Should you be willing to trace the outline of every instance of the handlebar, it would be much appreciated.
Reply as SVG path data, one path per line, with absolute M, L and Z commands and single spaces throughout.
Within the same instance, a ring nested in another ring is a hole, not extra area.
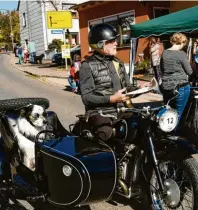
M 135 108 L 131 107 L 133 108 L 120 107 L 122 108 L 110 108 L 103 110 L 98 110 L 90 111 L 86 113 L 86 117 L 89 118 L 91 116 L 99 114 L 104 117 L 106 117 L 117 118 L 116 114 L 125 113 L 130 113 L 139 114 L 145 117 L 146 117 L 150 116 L 153 112 L 159 110 L 162 106 L 154 108 L 152 108 L 149 106 L 145 107 L 144 107 L 140 109 Z

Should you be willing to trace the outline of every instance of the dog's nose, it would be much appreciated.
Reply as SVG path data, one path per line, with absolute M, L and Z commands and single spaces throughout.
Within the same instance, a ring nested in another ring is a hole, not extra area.
M 42 121 L 44 122 L 42 123 L 47 124 L 47 121 L 45 120 Z

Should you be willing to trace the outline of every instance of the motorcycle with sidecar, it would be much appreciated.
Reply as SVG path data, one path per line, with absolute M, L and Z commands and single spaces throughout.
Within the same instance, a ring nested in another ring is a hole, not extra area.
M 0 127 L 1 133 L 0 160 L 1 164 L 0 171 L 0 200 L 1 208 L 5 210 L 9 199 L 23 199 L 38 206 L 40 210 L 42 204 L 48 204 L 50 209 L 70 209 L 104 201 L 113 201 L 117 196 L 129 201 L 133 199 L 142 197 L 147 209 L 157 210 L 161 209 L 185 209 L 198 210 L 198 173 L 198 164 L 193 157 L 198 152 L 183 139 L 175 139 L 169 133 L 176 127 L 178 119 L 176 111 L 172 109 L 167 105 L 160 105 L 154 108 L 145 104 L 139 104 L 132 108 L 127 108 L 100 110 L 96 110 L 100 115 L 114 118 L 113 123 L 114 135 L 108 142 L 103 142 L 95 137 L 94 129 L 87 124 L 87 119 L 95 112 L 89 112 L 84 115 L 80 115 L 76 124 L 71 126 L 70 132 L 62 126 L 56 114 L 52 111 L 48 111 L 48 122 L 53 129 L 40 132 L 35 139 L 35 171 L 32 171 L 22 163 L 16 139 L 9 122 L 9 118 L 18 118 L 17 114 L 20 109 L 31 104 L 41 105 L 47 109 L 49 106 L 49 100 L 42 98 L 17 98 L 19 99 L 2 100 L 0 103 Z M 38 141 L 39 135 L 44 132 L 54 134 L 42 141 Z M 115 111 L 124 116 L 119 120 L 114 116 Z

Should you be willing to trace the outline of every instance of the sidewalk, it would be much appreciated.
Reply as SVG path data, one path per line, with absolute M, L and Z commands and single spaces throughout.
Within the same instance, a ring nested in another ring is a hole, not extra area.
M 28 74 L 33 76 L 41 81 L 49 84 L 55 86 L 53 85 L 58 86 L 62 88 L 64 88 L 69 85 L 68 83 L 67 76 L 68 72 L 63 65 L 63 68 L 59 69 L 49 60 L 43 60 L 43 64 L 32 64 L 28 63 L 20 65 L 15 63 L 19 62 L 18 61 L 18 58 L 13 55 L 15 54 L 11 54 L 10 57 L 10 64 L 15 68 Z
M 28 74 L 33 76 L 43 82 L 53 86 L 57 86 L 65 90 L 66 86 L 69 86 L 67 78 L 68 71 L 63 67 L 63 69 L 58 69 L 55 65 L 54 67 L 50 60 L 46 61 L 47 60 L 43 60 L 43 64 L 28 64 L 30 63 L 20 65 L 15 63 L 19 62 L 18 61 L 18 57 L 17 59 L 12 53 L 10 56 L 10 62 L 13 67 Z M 160 94 L 150 93 L 146 93 L 136 98 L 132 99 L 133 103 L 152 102 L 158 101 L 162 101 L 163 100 L 161 95 Z M 138 85 L 139 85 L 145 82 L 138 80 Z

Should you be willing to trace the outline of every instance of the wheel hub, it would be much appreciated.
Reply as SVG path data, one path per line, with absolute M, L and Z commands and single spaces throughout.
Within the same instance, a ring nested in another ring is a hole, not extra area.
M 166 205 L 170 207 L 170 208 L 174 208 L 179 204 L 180 200 L 180 191 L 179 187 L 175 181 L 171 179 L 167 179 L 164 181 L 165 199 L 164 198 Z

